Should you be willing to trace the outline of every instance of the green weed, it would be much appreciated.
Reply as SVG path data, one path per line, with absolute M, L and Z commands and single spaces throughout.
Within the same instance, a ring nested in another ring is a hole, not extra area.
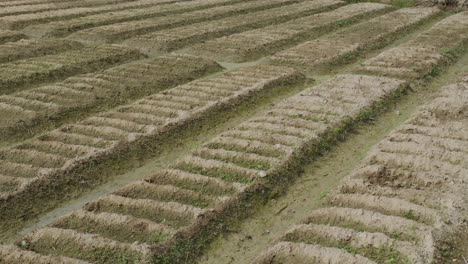
M 406 212 L 406 214 L 405 212 L 403 216 L 408 219 L 411 220 L 417 220 L 417 216 L 414 214 L 413 210 L 410 210 Z
M 329 195 L 329 191 L 324 191 L 326 192 L 322 192 L 319 197 L 322 201 L 324 199 Z
M 397 7 L 402 8 L 413 6 L 415 5 L 416 1 L 417 0 L 392 0 L 391 3 L 393 5 Z

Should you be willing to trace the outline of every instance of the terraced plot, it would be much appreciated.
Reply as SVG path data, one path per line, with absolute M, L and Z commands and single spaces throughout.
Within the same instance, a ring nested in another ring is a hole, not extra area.
M 19 0 L 15 1 L 4 1 L 0 3 L 0 7 L 13 6 L 29 5 L 36 4 L 41 4 L 46 3 L 55 2 L 54 0 L 50 1 L 46 0 Z M 66 2 L 66 1 L 67 0 L 63 1 Z
M 453 237 L 460 232 L 467 207 L 464 199 L 468 164 L 468 135 L 465 129 L 468 125 L 468 82 L 461 82 L 442 88 L 442 95 L 421 110 L 402 126 L 394 131 L 371 152 L 359 169 L 355 170 L 328 199 L 328 207 L 316 210 L 301 224 L 293 227 L 281 237 L 280 242 L 266 252 L 253 263 L 382 263 L 391 260 L 395 263 L 433 263 L 439 257 L 436 248 L 441 246 L 441 242 L 453 242 Z
M 61 7 L 76 6 L 96 6 L 103 5 L 111 3 L 115 3 L 115 0 L 85 0 L 81 1 L 71 0 L 7 0 L 9 1 L 4 1 L 0 3 L 0 7 L 13 7 L 17 6 L 19 12 L 22 6 L 23 7 L 22 11 L 26 12 L 30 11 L 28 6 L 43 6 L 46 4 L 53 7 L 58 7 L 63 8 Z M 127 0 L 122 0 L 118 2 L 130 2 Z M 39 9 L 34 11 L 40 11 Z
M 202 54 L 207 57 L 214 58 L 224 61 L 240 62 L 257 59 L 263 56 L 271 54 L 286 47 L 296 44 L 304 40 L 315 37 L 328 32 L 333 29 L 345 25 L 361 18 L 391 9 L 390 6 L 374 3 L 358 3 L 344 6 L 335 10 L 297 19 L 284 23 L 253 30 L 218 38 L 196 46 L 189 50 L 191 54 Z
M 318 12 L 335 7 L 344 3 L 343 1 L 319 0 L 314 1 L 308 1 L 300 3 L 253 13 L 222 19 L 207 21 L 209 22 L 196 23 L 186 26 L 168 30 L 164 30 L 132 38 L 124 42 L 125 45 L 133 47 L 139 47 L 147 52 L 162 51 L 172 51 L 183 47 L 190 44 L 208 40 L 213 38 L 231 34 L 249 29 L 261 27 L 288 20 L 298 17 Z
M 467 135 L 468 76 L 455 84 L 454 77 L 467 72 L 468 12 L 453 6 L 442 8 L 404 0 L 375 3 L 326 0 L 2 0 L 0 8 L 0 263 L 246 263 L 443 263 L 463 263 L 468 217 L 468 196 L 465 192 L 468 172 Z M 324 178 L 302 174 L 315 164 L 332 167 L 318 156 L 340 159 L 333 154 L 345 148 L 356 156 L 331 165 L 340 164 L 334 187 L 345 174 L 354 170 L 335 191 L 322 190 Z M 377 134 L 366 146 L 384 139 L 369 153 L 353 140 L 340 145 L 352 131 L 375 130 Z M 443 92 L 418 112 L 416 108 L 438 89 Z M 267 209 L 285 196 L 293 198 L 280 209 Z M 252 225 L 258 217 L 281 223 Z M 381 131 L 369 122 L 378 119 L 387 126 Z M 310 180 L 298 197 L 295 186 Z M 389 122 L 390 110 L 395 110 L 399 122 Z M 321 207 L 309 201 L 326 197 Z M 310 214 L 299 226 L 300 219 Z M 286 232 L 291 223 L 297 225 Z
M 110 43 L 127 39 L 132 37 L 159 30 L 166 29 L 189 24 L 236 15 L 248 12 L 258 11 L 298 2 L 297 0 L 257 0 L 253 1 L 248 1 L 226 6 L 215 7 L 191 12 L 187 12 L 173 16 L 167 16 L 120 23 L 83 30 L 68 36 L 72 39 L 106 43 Z
M 345 60 L 353 56 L 364 49 L 381 45 L 397 34 L 400 34 L 411 27 L 424 21 L 432 17 L 438 13 L 438 9 L 432 8 L 405 8 L 360 23 L 315 40 L 309 41 L 286 50 L 275 54 L 270 57 L 272 61 L 279 64 L 290 64 L 311 67 L 320 64 L 324 64 L 341 60 Z
M 7 94 L 15 91 L 28 89 L 31 85 L 43 82 L 59 80 L 75 74 L 90 72 L 133 60 L 143 58 L 143 55 L 134 50 L 114 45 L 101 45 L 103 46 L 87 47 L 62 53 L 21 60 L 15 62 L 0 64 L 0 94 Z
M 17 60 L 30 58 L 60 53 L 66 51 L 74 49 L 82 48 L 83 46 L 76 42 L 65 40 L 41 40 L 27 39 L 23 39 L 18 41 L 6 43 L 0 46 L 0 63 L 5 63 L 15 61 Z
M 204 0 L 202 1 L 197 1 L 179 2 L 177 3 L 154 7 L 148 7 L 141 9 L 134 9 L 129 11 L 125 10 L 81 17 L 70 19 L 63 21 L 56 21 L 45 24 L 33 25 L 22 30 L 30 35 L 40 37 L 44 36 L 49 37 L 55 37 L 64 36 L 83 29 L 101 26 L 116 23 L 153 17 L 164 16 L 192 11 L 207 8 L 214 7 L 218 5 L 226 5 L 233 4 L 240 1 L 233 0 Z
M 161 90 L 167 89 L 202 76 L 208 73 L 213 73 L 222 69 L 216 63 L 191 56 L 181 55 L 167 55 L 152 59 L 142 60 L 122 65 L 97 73 L 92 73 L 68 78 L 65 81 L 12 94 L 0 96 L 0 107 L 5 115 L 0 118 L 0 125 L 1 137 L 5 140 L 12 137 L 18 137 L 26 132 L 31 136 L 33 128 L 42 126 L 53 120 L 55 124 L 60 124 L 67 114 L 78 114 L 82 117 L 93 108 L 104 105 L 110 105 L 123 104 L 130 100 L 142 97 Z
M 168 2 L 173 2 L 173 0 L 137 0 L 125 3 L 116 3 L 105 6 L 95 7 L 73 7 L 65 9 L 31 13 L 27 14 L 4 16 L 0 17 L 0 28 L 5 29 L 20 29 L 32 24 L 39 23 L 45 23 L 51 21 L 76 17 L 93 14 L 116 11 L 121 10 L 162 4 Z
M 161 171 L 143 181 L 132 184 L 116 192 L 88 205 L 83 209 L 93 214 L 95 220 L 101 213 L 110 213 L 118 217 L 129 217 L 135 221 L 151 221 L 151 225 L 162 225 L 159 240 L 135 245 L 133 237 L 119 233 L 119 237 L 101 231 L 109 228 L 87 231 L 94 225 L 81 222 L 74 217 L 68 221 L 63 218 L 62 223 L 71 222 L 64 227 L 53 224 L 51 229 L 42 229 L 25 238 L 28 249 L 47 255 L 52 253 L 46 249 L 55 248 L 54 255 L 59 253 L 72 258 L 80 258 L 87 261 L 99 261 L 91 249 L 103 250 L 121 258 L 127 258 L 133 261 L 141 262 L 148 261 L 148 246 L 154 244 L 170 247 L 179 236 L 185 241 L 200 233 L 210 220 L 234 207 L 247 192 L 253 192 L 264 179 L 272 180 L 288 170 L 304 153 L 306 147 L 320 142 L 320 138 L 343 124 L 348 118 L 355 119 L 365 108 L 371 108 L 377 100 L 404 87 L 404 82 L 395 79 L 358 75 L 340 75 L 334 79 L 306 90 L 277 104 L 270 110 L 245 122 L 233 129 L 217 137 L 178 162 L 169 169 Z M 88 231 L 100 235 L 85 235 Z M 108 223 L 114 226 L 118 223 Z
M 6 42 L 19 40 L 26 37 L 22 34 L 14 31 L 4 30 L 0 30 L 0 44 L 6 43 Z
M 6 5 L 9 3 L 1 3 L 2 8 L 0 11 L 0 16 L 19 15 L 17 14 L 33 13 L 43 11 L 55 10 L 60 9 L 66 9 L 72 7 L 81 6 L 79 7 L 88 6 L 95 6 L 116 3 L 112 0 L 90 0 L 88 1 L 67 1 L 51 3 L 51 1 L 44 1 L 44 3 L 37 3 L 23 4 L 27 2 L 9 1 L 10 5 Z M 131 2 L 129 1 L 121 1 L 124 2 Z M 158 1 L 162 3 L 165 1 Z M 165 2 L 170 2 L 169 0 Z
M 6 210 L 13 209 L 12 213 L 1 217 L 14 217 L 21 209 L 11 207 L 12 201 L 19 206 L 29 206 L 23 203 L 32 198 L 47 197 L 51 191 L 57 192 L 57 186 L 91 177 L 91 175 L 71 176 L 72 172 L 85 168 L 98 160 L 102 162 L 106 159 L 111 159 L 135 149 L 137 145 L 151 144 L 149 140 L 156 140 L 168 133 L 173 133 L 175 129 L 181 128 L 212 113 L 221 109 L 231 107 L 244 98 L 251 96 L 264 90 L 287 84 L 293 84 L 303 79 L 297 72 L 290 69 L 262 66 L 244 69 L 224 74 L 214 78 L 196 81 L 142 99 L 135 102 L 85 119 L 75 124 L 70 124 L 42 135 L 36 139 L 10 148 L 1 150 L 0 161 L 2 183 L 0 206 Z
M 468 12 L 464 12 L 449 17 L 439 22 L 428 30 L 423 32 L 403 45 L 388 50 L 382 53 L 378 56 L 368 61 L 366 61 L 360 70 L 360 72 L 372 73 L 403 78 L 416 78 L 422 75 L 430 76 L 437 73 L 437 66 L 447 61 L 455 59 L 459 53 L 463 51 L 468 41 Z

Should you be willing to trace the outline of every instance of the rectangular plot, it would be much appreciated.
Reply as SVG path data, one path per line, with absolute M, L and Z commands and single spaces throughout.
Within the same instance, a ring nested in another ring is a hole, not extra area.
M 125 45 L 139 48 L 148 52 L 161 51 L 172 51 L 194 43 L 199 42 L 249 29 L 260 27 L 289 20 L 298 17 L 318 12 L 335 7 L 344 3 L 338 0 L 334 1 L 316 0 L 271 9 L 233 17 L 192 24 L 187 26 L 166 30 L 156 32 L 132 38 L 124 42 Z
M 432 70 L 442 63 L 452 60 L 456 57 L 460 50 L 463 49 L 468 41 L 468 11 L 450 16 L 437 23 L 429 29 L 415 36 L 405 43 L 396 47 L 383 52 L 379 55 L 363 63 L 365 64 L 357 71 L 362 72 L 398 77 L 401 78 L 420 78 L 426 75 L 429 77 L 433 75 Z
M 248 31 L 224 37 L 218 38 L 190 48 L 188 52 L 192 54 L 197 54 L 224 61 L 239 62 L 257 59 L 262 56 L 273 53 L 286 47 L 296 44 L 303 40 L 319 36 L 321 34 L 327 33 L 334 29 L 358 19 L 374 14 L 388 10 L 390 10 L 391 6 L 374 3 L 359 3 L 344 6 L 331 11 L 313 15 L 276 25 Z
M 397 34 L 434 16 L 440 12 L 437 8 L 404 8 L 360 23 L 315 40 L 309 41 L 286 50 L 275 54 L 271 56 L 271 60 L 275 63 L 281 63 L 298 65 L 312 67 L 321 64 L 336 62 L 353 55 L 364 49 L 377 46 L 390 39 Z
M 22 39 L 27 37 L 23 34 L 18 32 L 7 30 L 0 30 L 0 44 L 2 44 L 7 42 L 16 41 Z
M 86 7 L 90 6 L 94 7 L 102 5 L 111 4 L 116 4 L 115 0 L 86 0 L 84 1 L 44 1 L 44 3 L 33 3 L 17 5 L 12 4 L 8 6 L 4 6 L 0 11 L 0 17 L 3 16 L 14 15 L 39 12 L 52 10 L 65 9 L 75 7 Z M 162 3 L 168 3 L 178 1 L 176 0 L 169 0 L 165 1 L 159 1 Z M 119 4 L 126 2 L 132 2 L 132 0 L 120 0 Z M 128 5 L 128 7 L 134 7 L 133 3 L 132 5 Z M 1 7 L 3 3 L 0 3 Z
M 197 78 L 209 73 L 213 73 L 223 68 L 213 62 L 196 57 L 183 55 L 168 55 L 146 60 L 142 60 L 119 66 L 96 73 L 88 74 L 72 77 L 61 82 L 7 95 L 0 96 L 0 138 L 6 139 L 24 134 L 26 128 L 31 129 L 44 124 L 46 120 L 51 119 L 58 124 L 69 112 L 80 113 L 80 117 L 84 117 L 86 113 L 95 107 L 102 105 L 114 104 L 122 104 L 126 101 L 139 98 L 158 91 L 172 87 Z M 28 134 L 32 135 L 32 130 Z
M 82 45 L 77 42 L 66 40 L 36 40 L 25 39 L 14 42 L 7 43 L 0 46 L 0 63 L 12 62 L 17 60 L 41 56 L 54 54 L 63 52 L 68 50 L 77 49 L 83 47 Z
M 90 47 L 54 55 L 49 55 L 41 57 L 21 60 L 10 63 L 0 64 L 0 94 L 5 94 L 10 93 L 16 90 L 24 89 L 26 85 L 38 84 L 42 82 L 55 80 L 76 74 L 90 72 L 128 61 L 138 59 L 144 57 L 136 51 L 119 46 L 107 45 Z
M 1 207 L 6 208 L 13 203 L 11 199 L 19 199 L 30 204 L 30 200 L 25 196 L 34 195 L 43 195 L 34 191 L 38 187 L 47 189 L 52 182 L 56 186 L 74 180 L 67 177 L 85 166 L 92 165 L 97 160 L 103 161 L 119 155 L 137 147 L 149 140 L 154 140 L 207 116 L 226 107 L 231 107 L 260 92 L 286 85 L 299 83 L 304 81 L 304 77 L 296 71 L 289 68 L 268 66 L 256 66 L 226 73 L 217 77 L 196 81 L 146 97 L 135 102 L 85 119 L 79 122 L 65 126 L 42 135 L 36 139 L 4 150 L 4 161 L 0 161 L 0 171 L 5 171 L 5 176 L 12 177 L 19 179 L 27 178 L 28 182 L 16 186 L 18 189 L 2 193 Z M 33 155 L 36 153 L 44 153 L 44 155 Z M 18 159 L 20 163 L 10 162 Z M 41 168 L 41 163 L 48 166 Z M 76 148 L 81 145 L 85 148 Z
M 86 262 L 81 261 L 77 260 L 73 260 L 69 258 L 58 257 L 48 256 L 42 256 L 38 254 L 31 251 L 25 251 L 18 247 L 14 246 L 0 246 L 0 258 L 2 261 L 6 261 L 6 263 L 16 264 L 33 263 L 37 264 L 56 263 L 79 264 L 86 264 Z
M 123 10 L 75 18 L 62 21 L 54 21 L 46 24 L 32 25 L 24 29 L 23 32 L 25 32 L 29 35 L 37 37 L 58 37 L 70 34 L 79 30 L 128 21 L 148 18 L 180 13 L 222 5 L 234 4 L 240 1 L 238 0 L 198 0 L 196 1 L 180 2 L 152 7 L 148 7 L 140 9 L 136 8 L 131 10 Z
M 146 179 L 144 185 L 154 186 L 145 190 L 159 192 L 163 186 L 158 188 L 159 183 L 167 187 L 171 185 L 178 190 L 185 190 L 193 199 L 161 201 L 156 194 L 151 195 L 152 200 L 144 200 L 145 208 L 158 207 L 170 208 L 174 214 L 189 207 L 191 211 L 206 212 L 215 209 L 213 215 L 193 219 L 181 226 L 176 226 L 168 219 L 165 224 L 175 226 L 175 233 L 189 233 L 196 237 L 210 219 L 214 219 L 239 202 L 239 197 L 248 192 L 253 192 L 257 185 L 262 183 L 281 172 L 288 171 L 289 166 L 304 155 L 304 149 L 319 142 L 322 135 L 341 126 L 344 121 L 357 117 L 363 110 L 368 109 L 381 100 L 404 87 L 404 81 L 382 77 L 349 74 L 338 76 L 317 86 L 309 88 L 274 105 L 260 114 L 220 135 L 191 154 L 172 165 L 170 169 L 163 170 Z M 138 203 L 142 204 L 140 189 L 132 187 L 136 183 L 92 203 L 84 209 L 92 211 L 96 208 L 101 208 L 100 204 L 115 199 L 123 199 L 118 195 L 124 195 L 126 200 L 118 210 L 118 214 L 147 219 L 148 217 L 135 210 L 133 204 Z M 203 209 L 195 205 L 198 194 L 218 201 Z M 201 183 L 211 179 L 219 184 L 210 184 L 210 191 L 206 192 L 192 184 L 196 178 Z M 170 249 L 183 242 L 171 236 L 167 242 L 153 244 Z M 281 154 L 273 158 L 262 153 L 269 148 L 279 150 Z M 277 142 L 283 137 L 296 137 L 289 147 Z M 43 242 L 48 243 L 44 236 L 29 242 L 40 249 Z M 236 191 L 219 196 L 228 185 Z M 117 209 L 109 208 L 104 211 L 116 214 Z M 75 257 L 63 251 L 57 255 Z M 294 109 L 301 109 L 303 114 L 297 114 Z M 124 244 L 118 243 L 115 247 L 115 251 Z M 47 255 L 49 251 L 39 250 L 42 254 Z M 237 145 L 236 149 L 227 147 Z M 213 191 L 216 187 L 220 186 L 218 191 Z M 184 237 L 185 241 L 192 238 Z M 147 192 L 144 197 L 150 197 Z M 76 242 L 74 247 L 80 246 Z M 157 219 L 151 219 L 157 223 Z M 155 257 L 166 257 L 161 255 Z
M 107 256 L 104 258 L 110 262 L 106 263 L 126 263 L 120 260 L 123 259 L 130 259 L 136 263 L 150 263 L 151 260 L 150 255 L 151 250 L 147 247 L 137 246 L 130 243 L 121 243 L 117 244 L 113 243 L 113 240 L 107 239 L 98 235 L 84 235 L 81 233 L 75 231 L 55 228 L 48 228 L 36 233 L 36 234 L 28 239 L 35 240 L 40 237 L 44 238 L 43 243 L 39 248 L 30 248 L 35 251 L 49 251 L 49 253 L 53 254 L 54 248 L 61 248 L 69 252 L 73 261 L 77 261 L 72 258 L 75 257 L 79 257 L 87 259 L 89 262 L 85 263 L 102 263 L 102 257 L 98 252 L 106 252 Z M 116 245 L 118 249 L 115 248 Z
M 189 24 L 214 19 L 237 15 L 246 12 L 250 12 L 262 10 L 295 3 L 298 0 L 254 0 L 256 1 L 243 2 L 231 5 L 215 7 L 171 16 L 167 16 L 156 18 L 145 19 L 143 20 L 120 23 L 83 30 L 70 35 L 69 38 L 73 39 L 109 43 L 126 39 L 136 36 L 155 31 Z
M 111 5 L 95 7 L 73 7 L 65 9 L 45 11 L 26 14 L 12 15 L 0 17 L 0 28 L 5 29 L 20 29 L 32 24 L 41 23 L 46 23 L 50 21 L 70 18 L 93 14 L 122 10 L 132 8 L 163 4 L 169 1 L 174 1 L 172 0 L 138 0 L 132 2 L 112 4 Z
M 18 5 L 22 5 L 39 4 L 43 4 L 48 2 L 50 1 L 44 0 L 34 0 L 30 1 L 24 0 L 19 0 L 17 1 L 10 1 L 0 2 L 0 7 L 14 6 Z
M 81 1 L 77 0 L 18 0 L 14 1 L 6 1 L 0 2 L 0 6 L 2 7 L 11 6 L 34 5 L 47 4 L 53 3 L 58 4 L 64 4 L 64 3 L 68 4 L 79 5 L 83 3 L 96 4 L 103 3 L 107 3 L 110 1 L 114 1 L 112 0 L 85 0 Z
M 463 195 L 466 191 L 467 185 L 463 178 L 468 173 L 466 149 L 456 147 L 468 144 L 468 134 L 464 131 L 464 138 L 454 145 L 451 138 L 460 137 L 460 128 L 468 126 L 468 114 L 466 106 L 468 102 L 468 83 L 463 81 L 442 88 L 442 93 L 434 100 L 424 106 L 402 125 L 392 132 L 375 147 L 360 166 L 351 173 L 327 200 L 328 207 L 312 211 L 302 224 L 293 227 L 282 236 L 279 243 L 265 251 L 254 263 L 259 264 L 270 263 L 271 259 L 281 259 L 286 262 L 293 260 L 295 255 L 310 255 L 303 259 L 314 260 L 319 257 L 323 261 L 334 258 L 347 263 L 352 261 L 353 256 L 345 252 L 350 250 L 360 252 L 361 263 L 377 263 L 381 259 L 391 258 L 414 263 L 433 263 L 440 252 L 436 246 L 442 237 L 451 237 L 458 232 L 461 222 L 455 221 L 448 222 L 444 219 L 459 219 L 466 206 Z M 415 127 L 423 127 L 435 133 L 420 133 Z M 446 204 L 459 204 L 457 208 L 447 207 Z M 444 224 L 443 232 L 439 229 Z
M 0 2 L 0 7 L 14 6 L 27 5 L 42 4 L 46 3 L 55 2 L 54 0 L 51 1 L 47 0 L 19 0 L 15 1 L 6 1 Z M 70 1 L 68 0 L 63 0 L 66 1 Z
M 0 16 L 16 15 L 26 13 L 43 11 L 47 11 L 53 9 L 57 9 L 55 8 L 54 8 L 54 4 L 46 3 L 42 4 L 26 5 L 14 6 L 2 7 L 0 10 Z

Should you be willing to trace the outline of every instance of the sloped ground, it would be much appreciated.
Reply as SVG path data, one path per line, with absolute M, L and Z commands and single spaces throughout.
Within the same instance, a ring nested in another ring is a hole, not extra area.
M 338 0 L 194 0 L 119 0 L 14 0 L 0 2 L 0 221 L 1 237 L 6 242 L 0 248 L 0 263 L 189 263 L 202 261 L 206 246 L 220 234 L 224 234 L 274 198 L 285 193 L 304 168 L 320 155 L 325 155 L 356 128 L 365 127 L 407 96 L 434 86 L 441 90 L 440 94 L 382 140 L 328 198 L 324 208 L 308 211 L 306 220 L 270 242 L 261 256 L 242 261 L 261 263 L 440 263 L 462 259 L 463 247 L 452 237 L 466 231 L 466 195 L 468 106 L 467 81 L 457 61 L 464 57 L 468 36 L 468 12 L 452 7 L 450 11 L 436 6 L 411 6 L 411 2 L 373 3 L 348 3 Z

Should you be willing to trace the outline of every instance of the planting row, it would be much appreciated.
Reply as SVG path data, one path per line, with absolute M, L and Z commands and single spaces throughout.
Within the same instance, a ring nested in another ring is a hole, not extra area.
M 63 9 L 71 8 L 75 7 L 96 6 L 115 3 L 115 0 L 88 0 L 86 1 L 70 1 L 60 2 L 48 1 L 44 3 L 38 3 L 24 4 L 24 1 L 17 4 L 11 3 L 12 2 L 18 2 L 16 1 L 11 1 L 7 7 L 5 2 L 0 3 L 1 8 L 0 12 L 0 16 L 16 15 L 28 13 L 32 13 L 44 11 Z M 121 2 L 128 2 L 131 0 L 118 1 Z M 163 0 L 159 2 L 164 2 Z
M 55 2 L 54 0 L 50 1 L 51 0 L 18 0 L 14 1 L 4 1 L 0 2 L 0 7 L 14 6 L 25 5 L 43 4 L 46 3 Z M 64 2 L 68 1 L 70 0 L 64 0 Z
M 142 19 L 153 17 L 164 16 L 198 10 L 217 6 L 233 4 L 241 1 L 239 0 L 198 0 L 194 1 L 185 1 L 164 5 L 139 9 L 124 10 L 74 18 L 62 21 L 54 21 L 46 24 L 32 25 L 22 30 L 30 35 L 38 37 L 46 36 L 50 37 L 55 36 L 55 37 L 64 36 L 83 29 L 106 25 L 114 23 L 118 23 L 126 21 Z
M 74 5 L 80 5 L 82 4 L 87 5 L 85 4 L 91 5 L 106 4 L 110 2 L 115 2 L 115 0 L 84 0 L 80 1 L 74 0 L 11 0 L 7 1 L 4 1 L 0 2 L 0 7 L 17 6 L 39 5 L 44 4 L 48 4 L 53 3 L 58 5 L 62 4 L 67 5 L 67 4 Z M 128 1 L 126 0 L 121 0 L 124 1 Z
M 33 85 L 43 82 L 59 80 L 75 74 L 90 72 L 105 68 L 125 62 L 138 59 L 143 57 L 143 55 L 134 50 L 115 45 L 101 45 L 103 46 L 87 47 L 56 54 L 21 60 L 9 63 L 0 64 L 0 94 L 7 94 L 22 89 L 26 89 L 28 85 Z
M 66 40 L 59 39 L 43 40 L 23 39 L 18 41 L 6 43 L 0 46 L 0 64 L 3 63 L 15 61 L 17 60 L 30 58 L 60 53 L 69 50 L 82 48 L 83 46 L 77 42 Z
M 323 138 L 349 121 L 354 120 L 366 109 L 371 108 L 375 103 L 405 87 L 404 82 L 390 78 L 359 75 L 341 75 L 284 100 L 258 115 L 215 138 L 171 166 L 140 182 L 136 182 L 98 200 L 87 204 L 83 209 L 63 217 L 46 228 L 40 229 L 26 236 L 22 243 L 28 251 L 12 250 L 3 257 L 14 263 L 31 263 L 35 253 L 54 256 L 63 256 L 97 263 L 148 263 L 152 261 L 153 249 L 158 248 L 158 257 L 162 257 L 181 246 L 202 235 L 203 231 L 212 220 L 221 217 L 240 204 L 247 193 L 255 193 L 268 181 L 283 180 L 287 172 L 293 169 L 311 148 L 320 143 Z M 137 225 L 142 227 L 136 236 L 132 232 Z M 104 251 L 106 258 L 101 258 Z
M 130 100 L 139 98 L 198 78 L 208 73 L 219 71 L 221 67 L 213 62 L 204 60 L 200 58 L 184 55 L 168 55 L 152 59 L 142 60 L 122 65 L 100 72 L 71 77 L 61 82 L 7 95 L 0 96 L 0 110 L 1 114 L 0 121 L 0 138 L 5 139 L 13 136 L 17 137 L 27 132 L 31 134 L 31 130 L 53 120 L 55 124 L 60 124 L 62 119 L 69 113 L 79 113 L 82 119 L 85 113 L 98 106 L 122 104 Z
M 371 60 L 367 61 L 359 70 L 360 72 L 371 73 L 402 78 L 416 78 L 422 75 L 430 76 L 437 73 L 437 65 L 444 60 L 453 60 L 461 52 L 468 42 L 468 11 L 451 16 L 439 22 L 431 28 L 404 44 L 386 51 Z
M 16 41 L 25 38 L 26 36 L 18 32 L 7 30 L 0 30 L 0 44 L 2 44 L 7 42 Z
M 50 21 L 65 19 L 101 13 L 116 11 L 134 8 L 139 8 L 147 6 L 158 5 L 174 2 L 174 0 L 138 0 L 134 1 L 119 3 L 111 3 L 105 6 L 91 7 L 72 7 L 65 9 L 54 10 L 39 12 L 2 16 L 0 18 L 0 28 L 5 29 L 20 29 L 36 23 L 46 23 Z
M 139 47 L 147 52 L 160 51 L 172 51 L 194 43 L 205 41 L 214 38 L 231 34 L 250 29 L 262 27 L 273 24 L 279 23 L 299 17 L 316 13 L 342 5 L 344 2 L 337 0 L 316 0 L 314 1 L 309 1 L 252 13 L 227 18 L 192 24 L 182 27 L 159 31 L 129 39 L 123 44 L 133 47 Z
M 359 3 L 344 6 L 332 11 L 313 15 L 306 17 L 297 19 L 281 24 L 248 31 L 219 38 L 192 47 L 189 52 L 193 54 L 201 54 L 210 58 L 216 58 L 222 61 L 245 62 L 243 61 L 254 60 L 300 42 L 329 32 L 336 28 L 349 24 L 359 19 L 389 10 L 391 6 L 375 3 Z
M 120 41 L 132 37 L 159 30 L 166 29 L 189 24 L 237 15 L 244 13 L 263 10 L 299 2 L 298 0 L 256 0 L 223 6 L 219 6 L 175 15 L 126 22 L 92 28 L 79 31 L 69 36 L 69 38 L 88 41 L 103 42 L 107 43 L 111 42 Z
M 399 34 L 418 24 L 419 24 L 436 15 L 440 12 L 438 8 L 404 8 L 357 24 L 343 29 L 315 40 L 309 41 L 273 55 L 271 59 L 274 63 L 299 65 L 302 67 L 313 67 L 319 64 L 325 64 L 347 59 L 358 53 L 364 49 L 368 48 L 381 46 L 391 40 Z
M 464 82 L 444 87 L 441 96 L 425 107 L 403 125 L 394 131 L 371 152 L 363 164 L 350 175 L 328 200 L 327 207 L 313 211 L 302 224 L 293 227 L 281 237 L 279 242 L 264 253 L 255 263 L 377 263 L 433 263 L 440 255 L 441 244 L 448 242 L 453 246 L 464 220 L 463 215 L 467 210 L 466 195 L 468 168 L 468 134 L 466 130 L 468 123 L 468 79 Z M 437 263 L 447 263 L 439 259 Z
M 88 177 L 94 180 L 90 172 L 76 177 L 70 176 L 81 169 L 92 167 L 97 162 L 104 162 L 133 150 L 137 151 L 139 146 L 150 144 L 166 135 L 224 108 L 228 108 L 262 91 L 284 85 L 297 83 L 303 80 L 303 76 L 288 68 L 264 66 L 260 66 L 227 73 L 217 77 L 199 80 L 141 99 L 135 102 L 85 119 L 77 123 L 65 126 L 42 135 L 35 139 L 0 151 L 0 182 L 1 208 L 15 210 L 15 207 L 28 206 L 35 207 L 31 200 L 47 197 L 48 191 L 57 191 L 67 183 L 72 183 Z M 13 213 L 1 215 L 3 217 L 15 217 Z

